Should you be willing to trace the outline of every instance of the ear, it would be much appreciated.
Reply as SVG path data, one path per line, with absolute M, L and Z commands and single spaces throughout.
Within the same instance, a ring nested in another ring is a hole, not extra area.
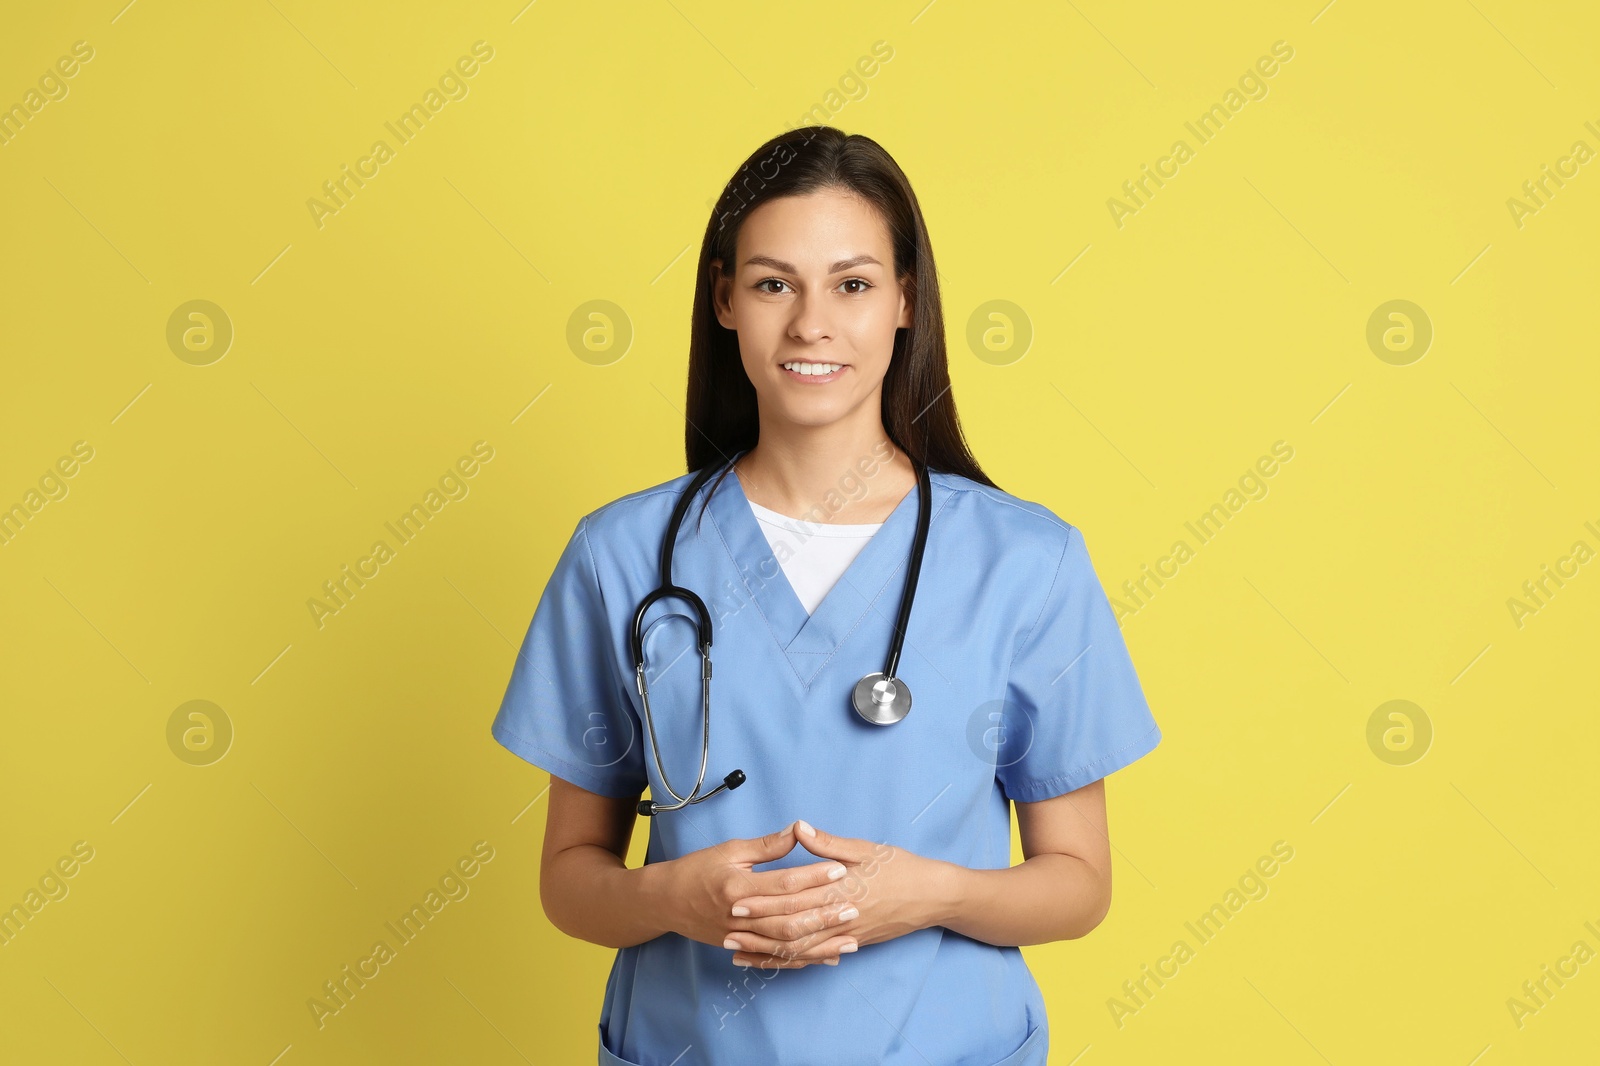
M 897 328 L 908 328 L 912 325 L 915 306 L 915 284 L 913 275 L 906 275 L 900 282 L 903 304 Z
M 723 262 L 720 257 L 711 260 L 709 265 L 711 276 L 713 309 L 719 322 L 725 329 L 736 330 L 732 312 L 730 295 L 733 281 L 732 277 L 724 275 L 722 271 Z

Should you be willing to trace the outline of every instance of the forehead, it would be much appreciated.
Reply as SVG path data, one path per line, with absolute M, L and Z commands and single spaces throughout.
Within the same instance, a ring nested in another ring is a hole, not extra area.
M 826 272 L 832 263 L 869 254 L 887 266 L 892 262 L 892 247 L 887 227 L 875 205 L 846 190 L 827 188 L 796 196 L 783 196 L 765 202 L 749 214 L 737 237 L 737 257 L 741 266 L 750 256 L 763 256 L 793 264 L 799 269 Z

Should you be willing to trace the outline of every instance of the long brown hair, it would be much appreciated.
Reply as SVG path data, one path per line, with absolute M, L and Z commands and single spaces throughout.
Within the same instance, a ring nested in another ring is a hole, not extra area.
M 831 188 L 847 190 L 874 205 L 886 223 L 893 247 L 893 272 L 913 304 L 912 325 L 896 331 L 891 362 L 882 386 L 881 418 L 891 442 L 915 461 L 995 488 L 965 444 L 951 392 L 940 291 L 930 241 L 918 201 L 904 173 L 889 154 L 873 139 L 827 126 L 807 126 L 774 137 L 751 154 L 725 186 L 706 229 L 699 258 L 689 355 L 685 439 L 688 471 L 698 471 L 756 445 L 759 433 L 757 394 L 741 363 L 737 332 L 722 327 L 715 314 L 711 260 L 721 258 L 725 275 L 736 270 L 736 238 L 748 213 L 768 200 Z

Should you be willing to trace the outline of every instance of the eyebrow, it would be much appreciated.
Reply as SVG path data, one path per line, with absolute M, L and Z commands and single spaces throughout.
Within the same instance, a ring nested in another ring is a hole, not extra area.
M 745 266 L 766 266 L 773 269 L 793 274 L 799 273 L 798 269 L 790 263 L 764 255 L 755 255 L 745 261 Z M 880 261 L 868 254 L 862 254 L 846 259 L 840 260 L 832 264 L 829 271 L 830 274 L 842 272 L 864 264 L 882 265 Z

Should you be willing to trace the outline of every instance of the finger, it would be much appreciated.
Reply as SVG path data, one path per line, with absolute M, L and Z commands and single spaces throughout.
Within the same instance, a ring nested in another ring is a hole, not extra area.
M 728 853 L 732 861 L 756 864 L 781 858 L 793 850 L 796 842 L 794 823 L 790 823 L 781 829 L 755 838 L 744 838 L 729 842 Z
M 763 918 L 793 914 L 837 903 L 859 894 L 854 883 L 846 879 L 838 879 L 819 886 L 788 894 L 752 895 L 734 900 L 730 910 L 731 918 Z M 829 867 L 843 864 L 833 864 L 830 859 Z M 762 874 L 754 874 L 758 879 Z
M 805 960 L 788 960 L 762 954 L 742 954 L 735 957 L 733 964 L 741 968 L 752 967 L 766 971 L 789 969 L 801 969 L 818 963 Z M 821 964 L 830 964 L 837 965 L 837 959 L 823 960 Z
M 816 932 L 798 936 L 792 940 L 782 940 L 776 936 L 764 936 L 744 929 L 728 934 L 728 943 L 739 943 L 739 951 L 759 952 L 784 959 L 821 959 L 828 956 L 836 956 L 845 950 L 846 944 L 859 944 L 854 936 L 831 928 L 823 927 Z
M 829 860 L 822 862 L 773 870 L 751 872 L 746 876 L 752 890 L 749 894 L 759 896 L 786 896 L 827 885 L 844 877 L 848 870 L 843 864 Z
M 874 856 L 874 843 L 869 840 L 839 836 L 815 828 L 803 820 L 794 823 L 798 842 L 807 850 L 818 856 L 835 859 L 850 863 L 864 863 Z
M 729 933 L 745 932 L 779 941 L 790 942 L 844 925 L 859 916 L 859 910 L 849 899 L 829 902 L 797 913 L 740 920 Z M 740 940 L 736 935 L 729 939 Z
M 765 953 L 740 951 L 734 953 L 731 960 L 736 967 L 754 967 L 758 969 L 798 969 L 813 965 L 826 964 L 829 960 L 825 958 L 816 960 L 800 958 L 783 955 L 770 955 Z M 837 956 L 834 956 L 832 961 L 837 964 Z
M 854 927 L 848 924 L 859 915 L 854 909 L 843 912 L 850 917 L 843 917 L 834 911 L 819 909 L 808 912 L 803 916 L 764 919 L 751 925 L 741 926 L 733 930 L 727 938 L 753 950 L 773 951 L 761 945 L 771 943 L 800 945 L 815 942 L 821 937 L 838 932 L 852 932 Z
M 858 949 L 857 943 L 853 937 L 838 936 L 829 938 L 802 951 L 784 950 L 770 952 L 742 950 L 734 954 L 734 963 L 741 965 L 747 964 L 761 966 L 765 960 L 770 960 L 769 964 L 783 968 L 794 968 L 796 964 L 800 965 L 832 962 L 836 965 L 839 958 Z

